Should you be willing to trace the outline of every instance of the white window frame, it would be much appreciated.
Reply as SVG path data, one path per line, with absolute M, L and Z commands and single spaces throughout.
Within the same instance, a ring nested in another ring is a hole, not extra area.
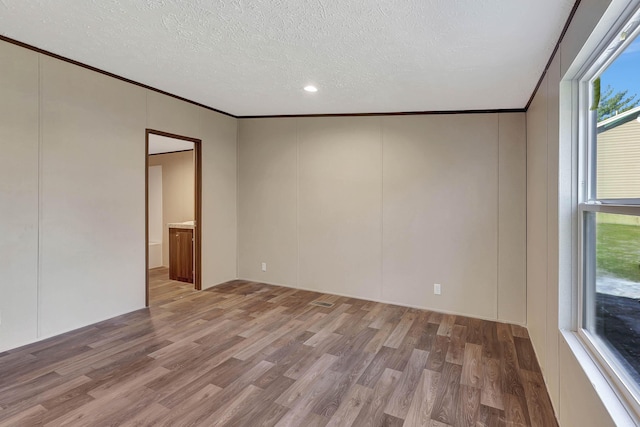
M 640 199 L 596 199 L 596 148 L 597 134 L 596 127 L 597 117 L 595 113 L 590 111 L 592 82 L 605 68 L 609 66 L 636 37 L 640 37 L 640 6 L 628 18 L 620 22 L 617 28 L 613 28 L 609 43 L 600 52 L 596 52 L 595 58 L 584 74 L 578 79 L 578 171 L 578 231 L 577 235 L 578 257 L 578 296 L 576 325 L 577 334 L 586 350 L 599 368 L 628 412 L 640 422 L 640 384 L 636 384 L 628 375 L 611 350 L 598 336 L 589 332 L 585 323 L 585 311 L 587 306 L 592 304 L 592 298 L 595 292 L 595 278 L 590 276 L 595 258 L 595 247 L 589 253 L 584 249 L 588 243 L 585 239 L 587 213 L 607 213 L 640 216 Z M 627 32 L 626 38 L 621 40 L 621 32 Z M 594 235 L 592 243 L 596 243 Z

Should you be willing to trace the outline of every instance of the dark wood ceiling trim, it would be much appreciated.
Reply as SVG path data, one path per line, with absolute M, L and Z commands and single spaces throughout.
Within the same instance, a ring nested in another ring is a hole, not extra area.
M 238 118 L 234 115 L 229 113 L 179 96 L 129 79 L 112 73 L 83 63 L 54 53 L 2 35 L 0 35 L 0 40 L 34 51 L 39 53 L 92 71 L 129 83 L 155 92 L 160 93 L 203 108 L 222 114 L 235 118 Z
M 170 151 L 159 153 L 153 153 L 147 154 L 150 156 L 157 156 L 167 154 L 173 154 L 178 153 L 191 152 L 195 150 L 193 149 L 186 149 L 182 150 L 178 150 Z
M 580 4 L 582 0 L 576 0 L 558 40 L 550 57 L 530 97 L 524 109 L 527 112 L 548 71 L 555 56 L 558 51 L 562 41 L 569 27 Z
M 337 113 L 333 114 L 329 113 L 325 114 L 302 114 L 298 115 L 294 114 L 288 115 L 273 115 L 251 116 L 237 116 L 238 119 L 276 118 L 298 118 L 321 117 L 357 117 L 380 116 L 392 116 L 415 115 L 443 115 L 466 114 L 477 114 L 500 113 L 518 113 L 525 112 L 525 108 L 516 108 L 512 109 L 489 109 L 467 110 L 435 111 L 394 112 L 364 113 Z
M 171 133 L 153 129 L 149 129 L 149 133 L 161 136 L 180 140 L 189 141 L 195 143 L 201 143 L 200 139 L 183 136 Z

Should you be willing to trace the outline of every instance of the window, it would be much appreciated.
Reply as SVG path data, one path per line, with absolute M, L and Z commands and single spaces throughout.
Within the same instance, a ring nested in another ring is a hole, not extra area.
M 598 59 L 582 81 L 582 110 L 581 125 L 583 130 L 581 175 L 583 180 L 579 192 L 581 266 L 581 283 L 579 333 L 624 400 L 637 412 L 640 407 L 640 39 L 640 13 L 636 13 Z

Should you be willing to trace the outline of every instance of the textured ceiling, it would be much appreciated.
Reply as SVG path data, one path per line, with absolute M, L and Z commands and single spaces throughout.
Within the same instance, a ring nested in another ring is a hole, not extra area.
M 360 1 L 300 0 L 191 0 L 0 0 L 0 34 L 153 87 L 238 116 L 257 115 L 426 111 L 524 108 L 549 58 L 575 0 L 364 0 Z M 301 91 L 306 84 L 316 84 L 320 90 L 314 95 Z

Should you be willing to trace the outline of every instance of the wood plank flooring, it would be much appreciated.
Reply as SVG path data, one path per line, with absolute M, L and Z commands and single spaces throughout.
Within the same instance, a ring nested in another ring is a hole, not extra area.
M 540 370 L 525 328 L 486 321 L 244 281 L 232 281 L 207 291 L 195 292 L 191 284 L 169 281 L 166 269 L 156 269 L 151 272 L 151 307 L 34 344 L 0 354 L 0 426 L 139 426 L 156 425 L 179 426 L 457 426 L 557 426 Z M 310 305 L 314 300 L 330 303 L 333 307 Z

